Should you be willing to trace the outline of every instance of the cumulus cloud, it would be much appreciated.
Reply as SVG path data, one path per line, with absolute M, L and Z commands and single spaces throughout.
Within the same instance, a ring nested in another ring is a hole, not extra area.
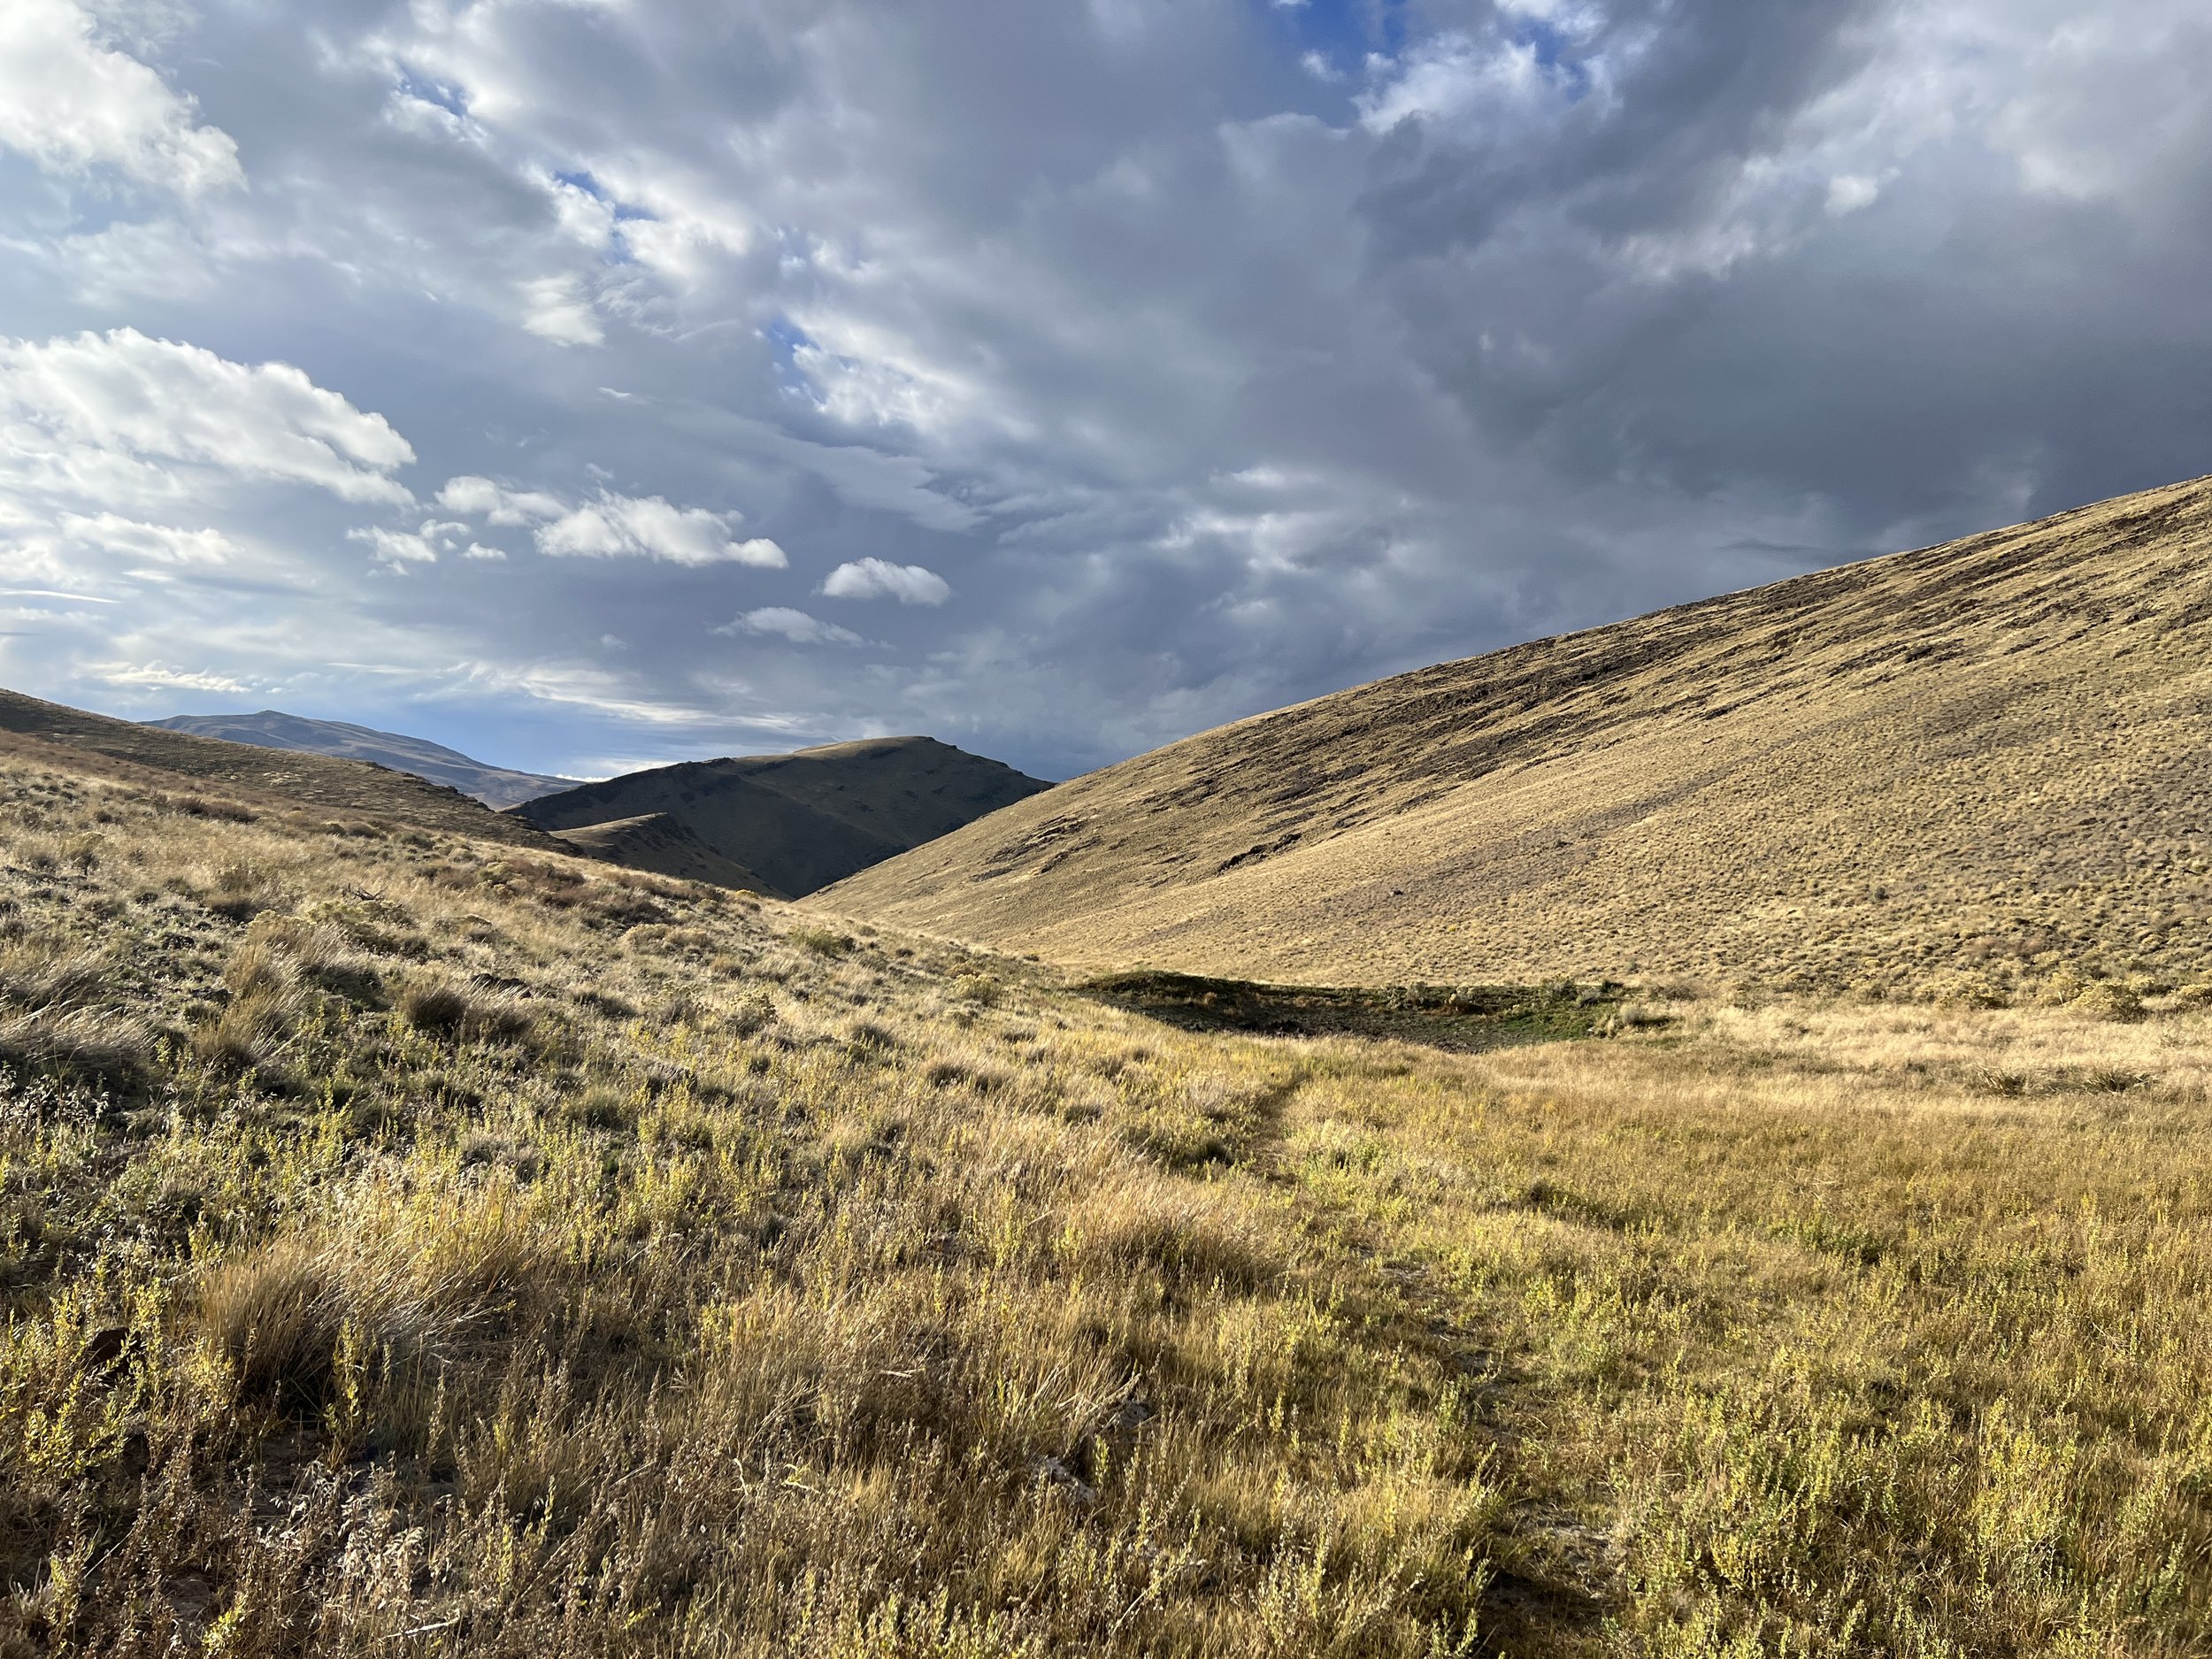
M 26 154 L 42 167 L 66 173 L 105 165 L 136 181 L 189 195 L 244 182 L 234 141 L 220 129 L 196 122 L 194 101 L 175 92 L 149 65 L 102 41 L 93 16 L 71 0 L 11 0 L 0 9 L 0 145 Z
M 438 504 L 452 511 L 482 517 L 489 525 L 511 527 L 534 526 L 534 545 L 548 556 L 580 558 L 642 557 L 689 566 L 733 563 L 767 568 L 784 568 L 788 561 L 781 547 L 768 538 L 737 539 L 733 532 L 742 514 L 675 506 L 659 496 L 638 498 L 603 490 L 594 499 L 572 505 L 550 492 L 511 488 L 479 475 L 458 475 L 448 480 L 437 496 Z M 500 549 L 476 546 L 470 557 L 504 558 Z
M 172 590 L 177 582 L 238 565 L 242 549 L 219 529 L 142 521 L 106 511 L 88 514 L 65 511 L 45 517 L 28 513 L 0 515 L 0 580 L 41 584 L 50 595 L 115 605 L 132 589 L 146 586 Z
M 91 515 L 64 511 L 57 516 L 56 526 L 62 535 L 81 548 L 96 549 L 132 560 L 163 565 L 212 567 L 231 564 L 239 557 L 239 549 L 229 537 L 213 527 L 191 528 L 141 522 L 106 511 Z
M 860 599 L 887 596 L 907 605 L 940 605 L 950 595 L 951 588 L 942 577 L 919 565 L 902 565 L 873 557 L 839 565 L 826 578 L 820 591 L 827 596 Z
M 436 497 L 439 505 L 449 511 L 484 517 L 490 525 L 516 527 L 561 517 L 566 510 L 558 497 L 546 492 L 511 489 L 485 478 L 464 474 L 449 480 Z
M 572 508 L 535 531 L 538 549 L 550 556 L 572 557 L 641 557 L 693 566 L 730 562 L 770 568 L 783 568 L 788 562 L 780 545 L 765 537 L 737 541 L 732 528 L 741 515 L 674 506 L 658 495 L 639 499 L 603 491 L 595 500 Z
M 349 538 L 368 544 L 378 560 L 395 567 L 403 567 L 408 565 L 434 563 L 438 557 L 438 548 L 430 538 L 419 533 L 399 531 L 381 526 L 361 526 L 349 532 Z
M 0 476 L 48 486 L 120 480 L 159 483 L 166 477 L 159 464 L 181 462 L 246 478 L 311 486 L 351 502 L 403 503 L 412 498 L 390 473 L 414 459 L 414 451 L 382 416 L 359 411 L 341 395 L 315 385 L 301 369 L 281 362 L 241 365 L 199 347 L 152 338 L 127 327 L 40 342 L 0 338 Z
M 827 643 L 855 645 L 864 642 L 859 635 L 839 626 L 822 621 L 800 610 L 786 607 L 764 607 L 753 610 L 712 632 L 721 635 L 747 634 L 776 636 L 798 644 Z

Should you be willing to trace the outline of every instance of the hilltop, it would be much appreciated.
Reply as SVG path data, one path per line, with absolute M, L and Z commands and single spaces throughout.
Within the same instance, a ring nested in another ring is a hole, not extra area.
M 945 833 L 1049 787 L 1003 764 L 926 737 L 904 736 L 823 745 L 780 755 L 721 758 L 650 769 L 542 796 L 513 809 L 513 815 L 549 832 L 572 832 L 646 815 L 663 814 L 719 857 L 756 873 L 762 889 L 779 895 L 800 895 Z
M 575 780 L 489 765 L 449 748 L 421 739 L 345 722 L 315 719 L 266 710 L 253 713 L 178 716 L 146 724 L 158 728 L 266 748 L 364 760 L 452 787 L 496 810 L 574 786 Z
M 1672 973 L 1788 988 L 2001 1002 L 2130 975 L 2176 983 L 2212 978 L 2212 777 L 2202 747 L 2212 705 L 2212 488 L 2202 480 L 1410 673 L 1228 726 L 1062 785 L 815 895 L 819 907 L 1082 964 L 1361 984 Z

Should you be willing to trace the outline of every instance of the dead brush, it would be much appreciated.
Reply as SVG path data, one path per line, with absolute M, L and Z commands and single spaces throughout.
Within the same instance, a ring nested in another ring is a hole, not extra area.
M 1010 1080 L 1008 1073 L 1002 1068 L 948 1056 L 941 1056 L 926 1063 L 922 1074 L 925 1081 L 937 1088 L 968 1087 L 979 1094 L 990 1094 L 1007 1086 Z
M 611 1082 L 594 1082 L 577 1093 L 563 1096 L 559 1108 L 561 1118 L 580 1128 L 618 1130 L 632 1127 L 638 1119 L 647 1091 L 626 1089 Z
M 32 937 L 12 941 L 0 948 L 0 1000 L 32 1010 L 78 1007 L 96 995 L 109 980 L 113 970 L 101 951 L 72 946 L 53 939 Z
M 955 1001 L 985 1008 L 996 1007 L 1004 998 L 1004 986 L 995 977 L 987 973 L 977 972 L 959 976 L 953 982 L 949 994 Z
M 118 1089 L 137 1086 L 148 1076 L 156 1054 L 153 1036 L 141 1021 L 131 1016 L 86 1008 L 45 1008 L 0 1020 L 0 1066 Z
M 777 1018 L 776 1003 L 765 992 L 755 991 L 741 998 L 724 1013 L 720 1022 L 725 1029 L 740 1037 L 749 1037 L 773 1025 Z
M 256 984 L 307 985 L 343 995 L 357 1002 L 373 1003 L 380 989 L 380 979 L 373 965 L 353 953 L 348 935 L 333 923 L 265 913 L 253 920 L 247 935 L 226 965 L 225 980 L 234 993 L 242 993 Z
M 404 907 L 379 895 L 362 893 L 342 898 L 326 897 L 313 900 L 298 911 L 299 921 L 334 927 L 353 949 L 377 956 L 393 956 L 412 960 L 422 960 L 429 952 L 428 941 L 415 928 L 413 918 Z
M 343 1234 L 290 1234 L 228 1258 L 206 1272 L 191 1312 L 195 1336 L 233 1377 L 241 1400 L 291 1414 L 319 1411 L 328 1403 L 345 1368 L 373 1359 L 380 1367 L 450 1359 L 469 1333 L 510 1305 L 515 1288 L 547 1266 L 534 1225 L 516 1197 L 512 1172 L 495 1168 L 482 1193 L 446 1194 L 457 1207 L 441 1217 L 423 1205 L 380 1194 L 364 1204 Z
M 537 1023 L 531 1010 L 511 1000 L 488 994 L 436 974 L 418 973 L 403 982 L 395 1004 L 408 1024 L 422 1033 L 455 1040 L 512 1041 L 529 1035 Z
M 296 981 L 265 979 L 251 982 L 217 1013 L 195 1025 L 190 1041 L 193 1051 L 209 1064 L 247 1071 L 269 1061 L 287 1037 L 302 1010 L 303 999 Z
M 245 860 L 233 860 L 218 869 L 212 885 L 202 897 L 210 911 L 234 921 L 248 921 L 273 903 L 272 882 L 261 870 Z

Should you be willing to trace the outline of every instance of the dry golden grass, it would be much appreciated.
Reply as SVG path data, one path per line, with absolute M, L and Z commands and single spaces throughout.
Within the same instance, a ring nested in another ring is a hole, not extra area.
M 1989 1002 L 2036 999 L 2061 974 L 2173 987 L 2212 979 L 2212 772 L 2201 762 L 2212 684 L 2212 487 L 2200 480 L 2049 519 L 1412 673 L 1213 731 L 1055 788 L 840 884 L 810 902 L 1092 969 L 1150 967 L 1307 983 L 1464 982 L 1681 973 L 1807 991 Z
M 1023 964 L 642 875 L 440 836 L 195 815 L 155 792 L 14 761 L 0 783 L 0 1654 L 933 1655 L 2185 1655 L 2212 1640 L 2212 1156 L 2198 1129 L 2212 1071 L 2212 1018 L 2170 995 L 2124 1021 L 2064 1009 L 1898 1009 L 1795 1000 L 1751 1007 L 1653 983 L 1619 1038 L 1462 1056 L 1387 1043 L 1189 1034 L 1066 994 Z M 119 1044 L 127 1062 L 89 1066 L 69 1042 Z

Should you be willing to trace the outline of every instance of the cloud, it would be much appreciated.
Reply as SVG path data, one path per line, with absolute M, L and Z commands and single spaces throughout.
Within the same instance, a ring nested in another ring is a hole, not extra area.
M 127 558 L 180 566 L 219 566 L 234 563 L 241 551 L 229 537 L 211 526 L 192 529 L 135 521 L 106 511 L 89 516 L 65 511 L 58 516 L 58 527 L 65 537 L 83 547 L 95 548 Z
M 724 635 L 744 634 L 777 636 L 799 644 L 825 643 L 856 645 L 864 642 L 859 635 L 839 626 L 817 619 L 804 611 L 787 607 L 765 607 L 749 611 L 732 623 L 710 631 Z
M 412 564 L 428 564 L 436 562 L 440 552 L 433 541 L 423 534 L 397 531 L 380 526 L 364 526 L 349 531 L 349 538 L 368 543 L 379 560 L 396 568 Z
M 570 557 L 642 557 L 692 566 L 729 562 L 779 569 L 788 564 L 785 553 L 773 541 L 763 538 L 736 541 L 731 528 L 740 515 L 673 506 L 660 496 L 634 498 L 603 491 L 595 500 L 576 507 L 535 531 L 535 543 L 542 554 Z
M 318 387 L 300 369 L 281 362 L 241 365 L 195 346 L 151 338 L 126 327 L 42 342 L 0 338 L 0 476 L 37 487 L 120 480 L 160 482 L 165 461 L 204 466 L 242 478 L 311 486 L 350 502 L 404 503 L 412 498 L 389 474 L 415 458 L 413 449 L 380 415 L 361 411 L 337 393 Z
M 941 576 L 918 565 L 901 565 L 876 557 L 869 557 L 837 565 L 825 581 L 820 591 L 829 596 L 859 599 L 876 597 L 894 598 L 902 604 L 935 606 L 943 603 L 952 590 Z
M 244 183 L 234 142 L 225 131 L 196 123 L 194 100 L 177 94 L 147 65 L 102 42 L 93 17 L 71 0 L 9 0 L 0 10 L 0 145 L 27 154 L 42 167 L 65 174 L 104 165 L 136 181 L 188 195 Z
M 486 478 L 465 475 L 448 480 L 436 498 L 438 504 L 452 511 L 482 516 L 493 526 L 515 527 L 562 517 L 567 510 L 558 497 L 545 492 L 511 490 Z
M 530 333 L 553 342 L 572 346 L 596 346 L 604 343 L 604 331 L 579 279 L 566 276 L 552 276 L 531 280 L 522 284 L 522 324 Z
M 175 664 L 391 723 L 441 709 L 449 739 L 529 764 L 921 729 L 1061 775 L 1218 721 L 1402 669 L 2201 472 L 2211 443 L 2212 12 L 2189 0 L 2123 0 L 2065 14 L 2008 0 L 1506 0 L 1479 5 L 941 7 L 849 0 L 801 28 L 782 0 L 595 4 L 101 0 L 96 31 L 52 0 L 0 0 L 0 28 L 39 27 L 138 88 L 142 144 L 0 114 L 35 157 L 0 157 L 0 272 L 16 343 L 0 346 L 0 557 L 23 585 L 104 602 L 36 602 L 0 647 L 10 683 L 55 696 L 111 695 L 86 664 Z M 756 612 L 804 614 L 851 583 L 876 600 L 864 652 L 747 628 Z M 221 563 L 81 539 L 62 513 L 224 537 Z M 932 573 L 962 600 L 935 611 L 864 574 Z M 253 365 L 296 365 L 293 403 Z M 418 450 L 435 505 L 406 499 Z
M 140 664 L 116 662 L 87 665 L 91 672 L 107 686 L 136 689 L 182 690 L 244 695 L 255 689 L 247 681 L 219 672 L 180 669 L 165 663 Z

